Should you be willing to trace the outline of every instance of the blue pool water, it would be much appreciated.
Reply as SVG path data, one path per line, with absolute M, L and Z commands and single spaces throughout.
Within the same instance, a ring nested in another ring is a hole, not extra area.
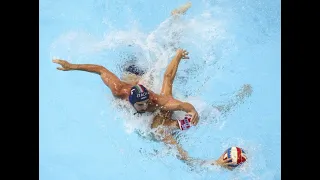
M 280 142 L 281 135 L 280 68 L 280 1 L 272 0 L 210 0 L 192 1 L 192 6 L 184 16 L 170 26 L 170 11 L 186 2 L 182 0 L 173 1 L 117 0 L 72 0 L 64 1 L 40 0 L 40 96 L 40 180 L 102 180 L 181 179 L 185 180 L 232 179 L 276 180 L 281 179 Z M 147 68 L 156 68 L 155 81 L 151 89 L 158 93 L 163 73 L 174 52 L 168 45 L 174 36 L 167 36 L 177 31 L 181 34 L 179 46 L 190 51 L 190 59 L 180 63 L 174 86 L 174 95 L 179 99 L 192 102 L 199 112 L 200 118 L 199 125 L 181 133 L 179 141 L 192 157 L 204 159 L 217 159 L 226 148 L 238 145 L 246 150 L 248 159 L 244 166 L 233 171 L 229 171 L 211 167 L 191 169 L 175 157 L 174 152 L 161 143 L 148 140 L 147 136 L 136 133 L 137 128 L 140 132 L 147 131 L 149 117 L 133 118 L 131 114 L 119 107 L 119 102 L 112 97 L 110 91 L 102 82 L 99 76 L 83 72 L 64 72 L 56 70 L 57 65 L 51 62 L 53 57 L 63 58 L 73 63 L 99 64 L 104 66 L 117 75 L 121 75 L 121 66 L 127 59 L 134 56 Z M 252 95 L 239 104 L 233 106 L 229 112 L 216 118 L 212 106 L 229 102 L 244 84 L 250 84 L 253 90 Z

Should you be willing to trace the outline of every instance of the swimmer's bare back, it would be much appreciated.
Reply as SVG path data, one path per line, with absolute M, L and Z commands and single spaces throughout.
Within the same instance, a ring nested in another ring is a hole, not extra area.
M 130 92 L 131 89 L 133 85 L 122 81 L 114 74 L 104 67 L 99 65 L 89 64 L 74 64 L 67 62 L 69 61 L 58 59 L 54 59 L 53 62 L 58 64 L 62 66 L 57 68 L 58 70 L 67 71 L 76 70 L 89 72 L 94 73 L 100 75 L 100 76 L 103 81 L 105 85 L 109 87 L 113 95 L 118 98 L 126 100 L 129 98 Z M 149 91 L 150 95 L 151 102 L 153 102 L 157 103 L 159 99 L 163 99 L 158 97 L 153 92 Z

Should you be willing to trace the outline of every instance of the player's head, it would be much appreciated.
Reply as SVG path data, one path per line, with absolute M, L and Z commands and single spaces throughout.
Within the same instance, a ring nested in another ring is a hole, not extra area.
M 129 101 L 134 107 L 137 111 L 139 113 L 143 113 L 147 110 L 148 106 L 149 98 L 149 93 L 147 89 L 142 85 L 138 84 L 139 85 L 136 85 L 131 88 L 129 97 Z

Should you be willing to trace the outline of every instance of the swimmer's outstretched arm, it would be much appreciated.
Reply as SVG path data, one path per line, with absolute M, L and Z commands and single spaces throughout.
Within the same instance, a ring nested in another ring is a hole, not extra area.
M 125 83 L 121 81 L 118 77 L 104 67 L 99 65 L 89 64 L 72 64 L 64 60 L 58 59 L 54 59 L 53 62 L 61 65 L 63 67 L 59 67 L 56 69 L 64 71 L 77 70 L 89 72 L 99 74 L 101 77 L 103 81 L 110 89 L 113 95 L 118 96 L 122 95 L 121 94 L 121 90 L 122 90 Z
M 162 141 L 167 144 L 169 145 L 173 145 L 178 151 L 178 158 L 190 166 L 197 166 L 195 165 L 201 166 L 206 164 L 209 165 L 217 165 L 230 170 L 234 170 L 228 165 L 232 165 L 235 163 L 231 162 L 227 162 L 232 159 L 230 158 L 223 160 L 223 157 L 224 153 L 216 160 L 212 160 L 206 161 L 208 160 L 202 160 L 190 157 L 186 151 L 179 145 L 174 137 L 170 134 L 169 134 L 165 136 Z

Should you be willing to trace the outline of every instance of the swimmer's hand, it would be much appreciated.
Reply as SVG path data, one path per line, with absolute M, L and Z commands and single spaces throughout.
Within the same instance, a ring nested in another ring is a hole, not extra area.
M 57 67 L 58 71 L 59 70 L 65 71 L 72 70 L 71 65 L 70 63 L 64 60 L 59 59 L 55 59 L 51 61 L 54 63 L 56 63 L 61 65 L 63 67 Z
M 182 49 L 178 49 L 176 52 L 176 56 L 181 59 L 189 59 L 188 54 L 189 54 L 186 50 Z
M 188 114 L 190 114 L 192 116 L 190 121 L 194 127 L 195 126 L 196 126 L 199 120 L 199 117 L 197 111 L 193 110 L 195 111 L 188 112 Z
M 219 159 L 215 161 L 216 162 L 211 165 L 215 165 L 213 164 L 218 165 L 227 169 L 232 170 L 235 168 L 231 166 L 228 165 L 236 165 L 236 162 L 227 162 L 233 159 L 232 158 L 228 158 L 224 160 L 223 161 L 223 157 L 226 152 L 226 150 L 219 158 Z

